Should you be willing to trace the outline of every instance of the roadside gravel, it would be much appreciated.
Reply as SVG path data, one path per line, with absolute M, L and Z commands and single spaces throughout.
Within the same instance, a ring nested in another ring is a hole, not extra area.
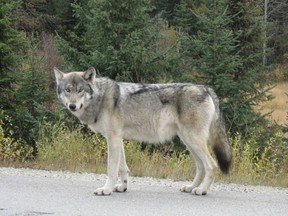
M 185 193 L 181 193 L 179 190 L 182 186 L 192 182 L 174 181 L 167 179 L 162 179 L 130 177 L 128 191 L 125 193 L 115 193 L 110 196 L 97 196 L 93 195 L 93 191 L 104 184 L 106 179 L 106 175 L 102 175 L 87 173 L 76 173 L 57 171 L 51 171 L 27 169 L 3 168 L 0 167 L 0 216 L 38 216 L 42 215 L 69 216 L 141 216 L 159 216 L 163 215 L 168 216 L 184 216 L 188 215 L 207 216 L 207 215 L 220 216 L 251 216 L 270 216 L 287 215 L 288 209 L 288 188 L 278 188 L 233 184 L 214 183 L 207 196 L 197 196 Z
M 63 179 L 68 179 L 78 181 L 76 180 L 83 181 L 92 182 L 99 181 L 104 183 L 107 177 L 107 176 L 103 174 L 83 173 L 75 173 L 63 171 L 53 171 L 41 170 L 22 168 L 12 168 L 0 167 L 0 172 L 7 175 L 28 176 L 37 178 L 42 177 L 48 178 Z M 267 193 L 271 194 L 272 193 L 288 195 L 288 188 L 282 188 L 262 186 L 257 186 L 236 184 L 228 183 L 230 184 L 222 183 L 217 183 L 217 182 L 212 185 L 211 190 L 214 191 L 219 191 L 240 192 L 247 193 L 251 192 L 262 193 Z M 180 189 L 184 185 L 192 182 L 186 181 L 175 181 L 168 179 L 159 179 L 148 177 L 135 177 L 129 176 L 129 183 L 141 186 L 158 186 L 174 188 Z

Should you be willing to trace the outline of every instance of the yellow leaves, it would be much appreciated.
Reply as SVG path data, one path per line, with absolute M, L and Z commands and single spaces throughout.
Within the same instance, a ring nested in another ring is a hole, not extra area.
M 232 169 L 230 178 L 235 182 L 254 184 L 264 183 L 268 185 L 275 185 L 279 184 L 287 186 L 287 171 L 288 153 L 287 142 L 283 138 L 283 133 L 276 133 L 265 143 L 262 144 L 266 146 L 261 147 L 257 141 L 253 138 L 248 141 L 244 142 L 243 141 L 240 135 L 236 135 L 235 137 L 231 139 L 233 154 L 233 162 Z
M 165 51 L 169 49 L 175 45 L 176 45 L 177 41 L 177 34 L 174 28 L 170 27 L 166 29 L 165 29 L 162 34 L 162 37 L 159 43 L 160 47 L 161 52 L 162 51 Z
M 33 148 L 29 146 L 24 142 L 20 140 L 16 140 L 11 136 L 15 133 L 13 132 L 15 131 L 9 130 L 8 135 L 9 136 L 5 137 L 4 131 L 2 126 L 4 122 L 0 121 L 0 160 L 5 161 L 10 161 L 8 162 L 15 161 L 19 161 L 23 162 L 29 158 L 32 158 Z
M 31 65 L 25 62 L 23 62 L 22 65 L 22 71 L 25 72 L 29 71 L 31 67 Z

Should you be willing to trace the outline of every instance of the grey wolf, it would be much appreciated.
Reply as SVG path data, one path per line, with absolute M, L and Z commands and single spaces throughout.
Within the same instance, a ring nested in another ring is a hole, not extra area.
M 117 82 L 108 78 L 97 78 L 95 69 L 91 68 L 86 71 L 64 73 L 54 67 L 58 97 L 62 102 L 83 124 L 87 124 L 95 133 L 99 132 L 106 138 L 108 145 L 108 164 L 107 169 L 108 177 L 104 186 L 95 190 L 95 195 L 109 195 L 113 192 L 123 192 L 127 190 L 129 170 L 126 163 L 122 139 L 131 139 L 151 143 L 164 143 L 177 135 L 186 146 L 196 160 L 196 175 L 191 185 L 185 185 L 179 190 L 197 195 L 206 195 L 214 178 L 214 174 L 218 166 L 209 152 L 207 144 L 209 141 L 216 156 L 221 172 L 228 173 L 231 162 L 231 149 L 222 115 L 219 108 L 219 100 L 213 90 L 206 86 L 187 83 L 155 84 L 142 84 Z M 120 183 L 116 184 L 118 176 L 120 174 Z

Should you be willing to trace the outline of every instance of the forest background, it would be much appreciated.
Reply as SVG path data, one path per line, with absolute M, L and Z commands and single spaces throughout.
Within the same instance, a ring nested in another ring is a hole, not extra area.
M 55 66 L 65 71 L 86 69 L 93 66 L 97 69 L 97 76 L 106 76 L 119 81 L 139 82 L 144 83 L 190 82 L 208 85 L 214 88 L 220 98 L 233 150 L 233 166 L 229 177 L 217 176 L 227 181 L 284 186 L 288 186 L 288 171 L 287 114 L 287 94 L 274 100 L 272 94 L 274 90 L 287 91 L 288 71 L 288 0 L 282 0 L 146 0 L 13 0 L 0 0 L 0 157 L 2 166 L 21 166 L 46 169 L 59 169 L 105 173 L 107 153 L 105 141 L 100 135 L 95 135 L 83 126 L 60 105 L 56 97 L 55 82 L 52 69 Z M 133 175 L 160 177 L 178 179 L 191 179 L 194 173 L 193 160 L 176 137 L 172 142 L 164 146 L 125 141 L 128 164 Z M 270 111 L 277 110 L 277 103 L 283 103 L 284 113 L 280 121 L 274 121 Z M 264 106 L 272 100 L 268 112 Z

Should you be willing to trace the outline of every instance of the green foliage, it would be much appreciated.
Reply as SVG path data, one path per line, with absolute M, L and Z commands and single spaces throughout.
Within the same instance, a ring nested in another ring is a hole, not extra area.
M 267 9 L 267 31 L 268 47 L 273 49 L 273 54 L 272 52 L 268 59 L 268 63 L 272 64 L 279 63 L 283 63 L 287 64 L 288 43 L 287 39 L 288 21 L 288 15 L 287 17 L 288 9 L 288 4 L 287 0 L 269 0 L 271 1 L 266 1 L 268 2 Z
M 39 131 L 39 129 L 44 118 L 52 120 L 55 120 L 55 115 L 47 109 L 46 104 L 47 103 L 52 100 L 52 95 L 48 88 L 48 78 L 41 68 L 43 61 L 40 57 L 36 57 L 36 48 L 31 47 L 27 52 L 28 58 L 22 60 L 22 67 L 17 76 L 17 82 L 13 83 L 13 91 L 10 92 L 9 109 L 4 107 L 2 112 L 0 114 L 0 118 L 5 123 L 4 127 L 4 133 L 14 139 L 23 140 L 26 144 L 33 147 L 33 153 L 35 156 L 37 151 L 36 146 L 36 141 Z M 9 131 L 14 131 L 13 134 L 9 134 Z
M 202 13 L 205 9 L 205 4 L 203 4 L 203 1 L 197 1 L 181 0 L 180 3 L 175 6 L 174 14 L 173 19 L 170 23 L 177 28 L 180 32 L 185 32 L 189 34 L 190 35 L 194 35 L 196 34 L 198 29 L 202 27 L 198 25 L 196 13 L 198 14 Z M 194 11 L 194 13 L 191 12 Z
M 22 2 L 21 8 L 17 11 L 17 15 L 21 17 L 20 20 L 20 24 L 19 29 L 23 30 L 27 33 L 30 34 L 39 35 L 43 31 L 47 31 L 45 32 L 52 31 L 52 30 L 55 24 L 55 17 L 53 13 L 49 13 L 49 9 L 52 1 L 50 0 L 24 0 L 20 1 Z
M 7 137 L 4 133 L 3 127 L 3 123 L 4 122 L 0 121 L 0 161 L 11 162 L 19 161 L 17 162 L 23 162 L 29 159 L 33 158 L 32 152 L 33 154 L 33 148 L 28 146 L 24 141 L 20 140 L 15 140 L 13 137 L 14 132 L 11 130 L 9 131 Z
M 119 1 L 96 1 L 88 0 L 86 5 L 73 4 L 77 21 L 73 35 L 68 41 L 58 35 L 58 43 L 59 49 L 66 61 L 76 69 L 83 69 L 94 65 L 103 76 L 108 76 L 115 79 L 138 82 L 154 82 L 163 76 L 167 76 L 177 70 L 177 61 L 180 57 L 177 47 L 177 40 L 173 41 L 167 34 L 168 28 L 164 21 L 158 17 L 152 18 L 148 15 L 152 8 L 147 0 L 135 1 L 129 3 L 123 0 Z
M 234 178 L 231 174 L 232 181 L 237 181 L 247 183 L 263 184 L 263 183 L 275 185 L 279 184 L 284 186 L 288 186 L 287 175 L 287 166 L 283 165 L 288 163 L 288 154 L 287 141 L 283 137 L 283 133 L 278 132 L 269 137 L 267 144 L 261 148 L 259 148 L 258 137 L 253 137 L 247 142 L 244 141 L 239 134 L 233 138 L 232 142 L 233 150 L 233 155 L 234 161 L 232 168 L 233 172 L 238 173 L 238 177 Z
M 36 112 L 35 110 L 40 108 L 39 102 L 43 101 L 39 94 L 45 94 L 41 88 L 42 84 L 34 80 L 40 80 L 42 77 L 37 74 L 32 74 L 31 70 L 25 70 L 25 65 L 27 65 L 30 57 L 24 60 L 23 55 L 26 54 L 32 54 L 23 49 L 28 48 L 27 38 L 24 33 L 18 30 L 18 18 L 14 15 L 21 5 L 21 1 L 0 1 L 0 30 L 1 34 L 0 49 L 0 56 L 1 60 L 0 71 L 0 121 L 4 123 L 3 128 L 4 136 L 12 139 L 10 140 L 22 140 L 20 141 L 15 141 L 15 143 L 23 142 L 20 146 L 27 144 L 32 146 L 35 145 L 35 141 L 34 132 L 36 124 L 40 124 L 39 122 L 35 121 L 37 117 L 35 116 Z M 38 70 L 36 62 L 29 62 L 29 65 L 33 65 L 33 71 Z
M 31 66 L 28 70 L 24 72 L 21 82 L 19 83 L 20 87 L 15 93 L 16 100 L 22 103 L 21 106 L 16 105 L 14 108 L 15 115 L 11 114 L 15 122 L 18 136 L 23 138 L 29 143 L 34 143 L 37 137 L 38 131 L 41 126 L 41 122 L 44 118 L 48 119 L 53 120 L 54 114 L 49 111 L 45 106 L 45 103 L 51 100 L 52 98 L 51 92 L 48 91 L 48 83 L 47 77 L 37 68 L 37 62 L 34 66 L 33 61 Z
M 22 50 L 26 47 L 26 41 L 25 34 L 22 32 L 17 30 L 18 20 L 17 16 L 15 16 L 15 12 L 20 8 L 22 2 L 15 0 L 8 1 L 4 0 L 0 0 L 0 55 L 0 109 L 10 109 L 11 105 L 11 92 L 13 92 L 13 84 L 17 79 L 16 70 L 20 63 L 21 55 Z
M 209 85 L 213 87 L 218 95 L 222 100 L 222 105 L 228 124 L 229 130 L 233 133 L 239 132 L 245 136 L 249 137 L 256 128 L 254 125 L 264 125 L 264 118 L 259 115 L 253 110 L 253 106 L 262 100 L 266 100 L 266 93 L 262 84 L 259 78 L 263 69 L 261 65 L 261 57 L 262 51 L 257 47 L 256 43 L 252 45 L 250 41 L 243 40 L 247 37 L 252 40 L 261 39 L 261 28 L 255 28 L 261 25 L 256 20 L 251 18 L 245 29 L 238 25 L 235 18 L 240 16 L 241 8 L 231 12 L 226 0 L 222 1 L 215 1 L 207 2 L 205 12 L 201 14 L 197 14 L 199 29 L 196 36 L 192 36 L 191 43 L 191 51 L 197 72 L 196 76 L 198 81 Z
M 257 2 L 258 1 L 242 0 L 228 0 L 228 15 L 230 16 L 231 20 L 229 27 L 232 32 L 234 36 L 237 40 L 235 44 L 237 48 L 237 51 L 242 61 L 242 67 L 239 68 L 235 74 L 235 80 L 241 80 L 246 76 L 251 77 L 253 75 L 252 82 L 260 76 L 263 75 L 263 69 L 262 64 L 263 50 L 264 36 L 265 28 L 264 21 L 261 15 L 261 10 Z
M 173 19 L 175 14 L 175 10 L 177 6 L 180 2 L 180 0 L 154 0 L 150 2 L 153 4 L 154 8 L 152 12 L 153 15 L 158 14 L 160 13 L 162 17 L 166 19 L 168 22 L 172 22 Z

